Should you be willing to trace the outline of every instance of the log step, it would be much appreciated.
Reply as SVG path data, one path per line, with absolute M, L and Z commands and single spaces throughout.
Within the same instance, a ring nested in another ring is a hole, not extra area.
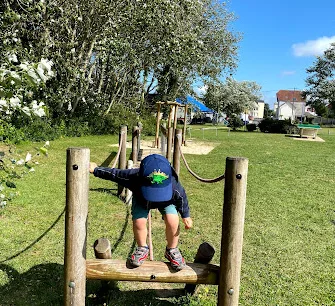
M 90 259 L 86 261 L 86 275 L 87 279 L 111 280 L 122 281 L 156 282 L 173 283 L 200 284 L 205 284 L 218 285 L 220 267 L 212 264 L 188 263 L 186 267 L 182 270 L 177 272 L 171 268 L 170 263 L 158 261 L 146 261 L 141 266 L 136 268 L 130 267 L 126 260 L 104 259 Z

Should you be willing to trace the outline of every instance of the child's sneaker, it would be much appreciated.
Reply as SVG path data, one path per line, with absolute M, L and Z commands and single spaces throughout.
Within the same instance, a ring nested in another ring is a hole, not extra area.
M 132 266 L 139 267 L 145 261 L 149 254 L 149 249 L 146 245 L 145 247 L 137 247 L 131 257 L 129 261 Z
M 165 258 L 169 260 L 173 269 L 177 271 L 179 271 L 183 269 L 186 266 L 185 261 L 180 252 L 178 248 L 169 248 L 171 249 L 166 248 L 165 254 Z

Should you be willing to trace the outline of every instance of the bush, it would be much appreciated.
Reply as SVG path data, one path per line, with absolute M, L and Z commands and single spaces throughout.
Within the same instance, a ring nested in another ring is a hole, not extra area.
M 116 105 L 111 111 L 111 112 L 104 116 L 94 115 L 90 116 L 89 126 L 92 134 L 100 135 L 107 134 L 115 134 L 119 133 L 120 126 L 126 125 L 130 128 L 136 125 L 138 120 L 137 118 L 137 114 L 126 108 L 122 105 Z
M 246 125 L 247 131 L 255 131 L 257 127 L 256 124 L 252 123 Z
M 58 130 L 57 126 L 53 127 L 51 121 L 45 118 L 42 118 L 36 117 L 23 127 L 20 130 L 23 132 L 24 136 L 24 140 L 40 142 L 43 141 L 53 140 L 58 138 L 61 136 L 61 132 Z
M 259 128 L 261 132 L 277 133 L 288 134 L 295 133 L 297 128 L 294 124 L 293 126 L 289 120 L 275 120 L 271 118 L 264 118 L 258 125 Z
M 18 129 L 10 123 L 7 122 L 0 119 L 0 141 L 5 143 L 8 144 L 17 144 L 21 142 L 25 139 L 24 133 L 19 129 Z
M 235 114 L 233 117 L 228 119 L 228 127 L 230 127 L 234 130 L 236 130 L 238 128 L 243 126 L 244 125 L 242 119 L 238 118 Z
M 142 116 L 139 121 L 141 122 L 143 126 L 143 130 L 142 134 L 149 136 L 154 136 L 156 133 L 156 117 L 151 114 L 146 115 L 148 116 Z

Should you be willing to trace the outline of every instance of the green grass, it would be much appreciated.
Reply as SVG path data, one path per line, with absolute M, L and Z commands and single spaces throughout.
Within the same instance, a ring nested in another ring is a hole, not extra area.
M 192 141 L 216 143 L 215 149 L 208 155 L 185 155 L 192 170 L 202 177 L 212 178 L 224 173 L 226 157 L 240 156 L 249 158 L 248 183 L 240 294 L 240 305 L 335 305 L 335 249 L 334 245 L 335 217 L 333 194 L 334 187 L 335 139 L 335 130 L 322 129 L 318 134 L 326 142 L 301 141 L 279 135 L 254 132 L 228 132 L 224 130 L 207 130 L 202 133 L 201 127 L 192 127 Z M 21 195 L 7 205 L 0 216 L 0 305 L 62 305 L 62 292 L 64 237 L 65 172 L 66 148 L 71 147 L 88 147 L 91 151 L 91 160 L 101 164 L 118 149 L 110 145 L 118 142 L 117 136 L 94 136 L 78 138 L 67 138 L 51 142 L 47 161 L 36 167 L 36 172 L 17 182 Z M 95 239 L 104 236 L 110 239 L 113 250 L 113 258 L 125 259 L 134 247 L 128 208 L 116 196 L 116 184 L 90 176 L 88 244 L 87 258 L 94 258 L 92 246 Z M 199 245 L 204 241 L 211 243 L 217 251 L 212 262 L 219 263 L 220 241 L 224 183 L 206 184 L 198 181 L 190 175 L 182 163 L 180 176 L 189 198 L 194 226 L 190 231 L 181 230 L 180 247 L 187 261 L 192 261 Z M 87 305 L 124 305 L 216 305 L 218 287 L 201 285 L 197 296 L 190 299 L 181 297 L 159 298 L 148 283 L 118 282 L 119 289 L 101 294 L 99 282 L 87 281 Z M 155 260 L 164 260 L 164 227 L 158 212 L 153 214 L 153 239 Z M 183 288 L 179 285 L 167 285 L 162 288 Z M 28 149 L 30 145 L 22 145 L 22 149 Z

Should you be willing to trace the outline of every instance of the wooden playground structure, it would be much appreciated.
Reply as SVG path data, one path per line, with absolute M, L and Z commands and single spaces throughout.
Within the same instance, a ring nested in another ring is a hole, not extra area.
M 246 198 L 247 175 L 248 169 L 248 158 L 228 157 L 226 159 L 223 208 L 220 265 L 215 265 L 209 263 L 215 252 L 207 243 L 200 246 L 194 263 L 188 263 L 186 268 L 178 272 L 171 269 L 169 263 L 158 261 L 147 261 L 141 266 L 137 268 L 128 267 L 126 260 L 111 259 L 109 242 L 97 240 L 95 244 L 95 254 L 97 259 L 86 259 L 89 177 L 90 150 L 86 148 L 67 148 L 66 175 L 66 202 L 64 267 L 65 271 L 64 288 L 64 305 L 84 306 L 86 293 L 86 279 L 93 279 L 123 281 L 180 283 L 186 283 L 185 291 L 194 292 L 195 285 L 202 284 L 218 285 L 218 306 L 237 306 L 239 298 L 240 276 L 242 257 L 243 234 Z M 119 160 L 119 169 L 126 169 L 126 127 L 121 127 L 119 142 L 119 151 L 115 161 Z M 173 166 L 179 174 L 180 164 L 182 129 L 173 131 L 175 135 L 173 158 Z M 140 132 L 139 127 L 134 127 L 132 133 L 132 152 L 131 157 L 134 163 L 137 162 L 138 137 Z M 119 193 L 126 192 L 120 188 Z

